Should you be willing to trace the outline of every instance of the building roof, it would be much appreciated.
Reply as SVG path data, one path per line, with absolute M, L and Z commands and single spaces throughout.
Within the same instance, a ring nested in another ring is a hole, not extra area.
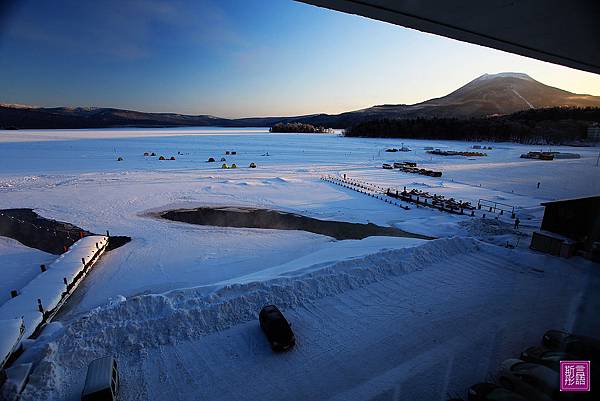
M 600 195 L 595 195 L 597 196 L 580 197 L 563 199 L 552 201 L 544 202 L 540 205 L 547 206 L 562 203 L 574 202 L 578 201 L 591 200 L 596 200 L 599 204 L 600 205 Z
M 537 59 L 599 74 L 600 69 L 600 25 L 597 20 L 600 13 L 600 1 L 586 1 L 537 0 L 521 1 L 489 0 L 463 0 L 459 2 L 439 0 L 400 1 L 396 0 L 299 0 L 306 3 L 380 20 L 414 29 L 506 51 Z

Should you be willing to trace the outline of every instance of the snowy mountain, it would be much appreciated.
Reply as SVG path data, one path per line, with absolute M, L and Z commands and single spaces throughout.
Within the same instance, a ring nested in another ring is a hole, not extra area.
M 389 117 L 449 117 L 466 118 L 509 114 L 527 109 L 565 106 L 576 107 L 600 107 L 600 97 L 596 96 L 576 94 L 546 85 L 535 80 L 526 74 L 518 73 L 501 73 L 497 74 L 485 74 L 466 84 L 448 95 L 412 105 L 390 105 L 376 106 L 362 111 L 369 114 L 377 114 L 384 113 Z
M 600 107 L 600 96 L 573 93 L 546 85 L 522 73 L 507 72 L 496 74 L 484 74 L 447 95 L 411 105 L 380 105 L 364 109 L 334 115 L 318 114 L 290 117 L 264 117 L 233 119 L 220 118 L 208 115 L 186 115 L 171 113 L 149 113 L 111 108 L 80 107 L 74 108 L 41 108 L 7 104 L 0 104 L 0 127 L 31 128 L 92 128 L 133 126 L 138 127 L 211 126 L 271 126 L 280 122 L 299 122 L 339 128 L 345 128 L 359 122 L 376 118 L 388 118 L 445 117 L 466 118 L 508 114 L 529 109 L 563 106 L 576 107 Z

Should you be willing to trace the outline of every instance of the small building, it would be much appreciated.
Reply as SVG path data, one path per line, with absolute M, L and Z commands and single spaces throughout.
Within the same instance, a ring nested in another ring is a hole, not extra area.
M 596 142 L 600 142 L 600 124 L 596 123 L 591 125 L 590 125 L 587 130 L 587 139 L 590 141 Z
M 549 253 L 569 256 L 580 250 L 583 255 L 595 260 L 599 257 L 600 247 L 600 196 L 587 197 L 561 200 L 542 203 L 545 208 L 541 231 L 533 234 L 531 248 Z

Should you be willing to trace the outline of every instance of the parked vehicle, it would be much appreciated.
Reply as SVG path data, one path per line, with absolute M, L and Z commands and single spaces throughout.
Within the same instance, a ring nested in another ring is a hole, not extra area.
M 289 349 L 295 345 L 295 337 L 291 329 L 291 326 L 279 309 L 274 305 L 270 305 L 263 307 L 259 314 L 259 319 L 260 325 L 274 351 L 284 351 Z
M 544 347 L 535 346 L 537 347 L 530 347 L 521 353 L 520 358 L 521 359 L 527 362 L 535 363 L 546 366 L 558 372 L 560 371 L 560 360 L 577 360 L 576 356 L 562 351 L 550 350 Z
M 556 330 L 549 330 L 544 334 L 542 344 L 549 349 L 562 351 L 587 360 L 600 360 L 600 340 L 593 338 L 571 334 L 567 332 Z
M 119 378 L 116 360 L 112 356 L 107 356 L 95 360 L 90 363 L 88 367 L 85 383 L 81 398 L 82 401 L 113 401 L 117 400 L 119 388 Z
M 554 397 L 558 397 L 560 380 L 559 373 L 545 366 L 528 362 L 518 359 L 508 359 L 502 363 L 499 373 L 498 382 L 501 386 L 513 392 L 517 393 L 530 400 L 545 401 L 551 401 Z
M 479 383 L 470 387 L 468 391 L 468 401 L 528 401 L 528 399 L 507 389 L 492 383 Z

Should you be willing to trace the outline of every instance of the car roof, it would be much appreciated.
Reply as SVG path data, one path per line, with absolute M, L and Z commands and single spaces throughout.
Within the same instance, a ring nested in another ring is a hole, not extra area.
M 263 307 L 262 311 L 266 313 L 280 313 L 280 310 L 274 305 L 268 305 L 264 307 Z
M 534 363 L 526 362 L 520 362 L 515 364 L 511 368 L 511 372 L 518 374 L 525 374 L 536 377 L 538 379 L 542 380 L 546 383 L 551 387 L 558 387 L 558 373 L 551 369 L 545 366 Z
M 82 395 L 88 395 L 107 388 L 111 386 L 112 368 L 115 362 L 114 358 L 110 356 L 106 356 L 101 358 L 100 358 L 93 361 L 89 364 L 84 389 Z

